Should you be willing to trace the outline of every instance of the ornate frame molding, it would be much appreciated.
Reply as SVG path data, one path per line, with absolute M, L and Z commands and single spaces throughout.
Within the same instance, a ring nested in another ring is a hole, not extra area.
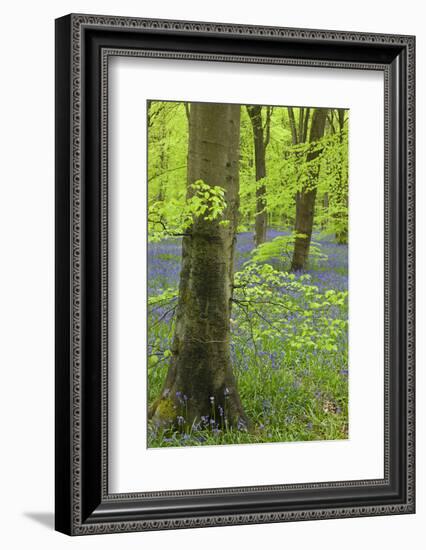
M 57 72 L 57 132 L 57 153 L 60 157 L 56 176 L 57 194 L 66 192 L 63 178 L 69 178 L 69 194 L 57 208 L 58 217 L 69 211 L 69 229 L 58 222 L 57 235 L 60 246 L 67 239 L 70 244 L 67 266 L 60 258 L 57 277 L 65 277 L 63 269 L 69 273 L 69 289 L 60 289 L 59 304 L 66 298 L 70 303 L 69 318 L 59 311 L 58 331 L 68 330 L 59 343 L 60 350 L 57 355 L 57 426 L 69 422 L 69 431 L 57 437 L 58 484 L 67 483 L 69 488 L 57 492 L 57 529 L 74 535 L 179 528 L 409 513 L 414 512 L 414 232 L 415 77 L 414 36 L 404 36 L 210 23 L 143 19 L 87 15 L 71 15 L 57 21 L 57 67 L 65 61 L 67 65 Z M 385 78 L 385 386 L 385 476 L 383 480 L 346 481 L 342 482 L 149 493 L 109 494 L 107 470 L 108 364 L 107 342 L 108 290 L 108 245 L 107 241 L 108 151 L 107 133 L 108 113 L 108 58 L 118 55 L 178 59 L 284 64 L 384 71 Z M 84 360 L 85 279 L 87 275 L 86 232 L 91 230 L 85 210 L 85 169 L 87 140 L 84 126 L 89 91 L 87 87 L 88 31 L 97 32 L 103 29 L 119 33 L 196 37 L 228 37 L 240 42 L 256 39 L 272 43 L 324 44 L 326 48 L 367 45 L 379 51 L 395 52 L 395 58 L 403 56 L 397 67 L 394 61 L 381 62 L 274 56 L 184 51 L 110 45 L 102 45 L 99 58 L 100 102 L 100 272 L 100 349 L 101 365 L 99 427 L 101 449 L 98 487 L 101 503 L 97 508 L 84 502 L 86 492 L 92 494 L 92 486 L 87 490 L 83 456 L 85 411 L 85 365 Z M 390 430 L 394 393 L 391 378 L 392 342 L 391 338 L 392 288 L 396 284 L 402 284 L 402 314 L 405 339 L 398 361 L 404 360 L 404 385 L 405 429 L 406 469 L 400 472 L 404 498 L 378 504 L 324 506 L 279 510 L 205 514 L 151 519 L 142 511 L 132 519 L 120 511 L 128 505 L 135 506 L 146 498 L 213 496 L 230 494 L 241 496 L 262 492 L 277 493 L 324 489 L 329 490 L 388 487 L 394 483 L 391 478 L 391 438 L 396 435 Z M 399 140 L 396 135 L 392 109 L 398 99 L 406 105 L 406 132 Z M 403 268 L 397 275 L 397 281 L 391 280 L 391 266 L 396 254 L 403 254 Z M 395 204 L 391 189 L 395 171 L 402 169 L 398 189 L 401 204 Z M 398 214 L 399 249 L 395 251 L 395 234 L 390 229 Z M 59 127 L 63 122 L 66 104 L 69 112 L 69 125 L 65 130 Z M 69 392 L 69 401 L 65 406 L 59 403 L 65 387 Z M 397 166 L 392 165 L 391 151 L 401 151 Z M 60 90 L 63 79 L 69 79 L 65 90 Z M 70 151 L 67 161 L 62 160 L 67 146 Z M 63 364 L 69 349 L 68 369 Z M 400 72 L 404 62 L 406 75 Z

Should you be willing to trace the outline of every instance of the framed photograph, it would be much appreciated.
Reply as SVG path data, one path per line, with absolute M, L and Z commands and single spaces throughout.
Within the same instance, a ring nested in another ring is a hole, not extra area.
M 71 14 L 56 22 L 56 530 L 72 535 L 414 513 L 414 270 L 415 38 L 408 36 Z

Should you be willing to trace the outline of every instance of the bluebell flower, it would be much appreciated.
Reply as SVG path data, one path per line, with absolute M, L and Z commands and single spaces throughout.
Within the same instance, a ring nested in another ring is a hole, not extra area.
M 246 431 L 247 427 L 245 421 L 240 417 L 238 420 L 237 426 L 238 430 L 245 431 Z
M 264 409 L 269 410 L 270 410 L 272 405 L 271 406 L 271 401 L 266 399 L 262 401 L 262 405 Z

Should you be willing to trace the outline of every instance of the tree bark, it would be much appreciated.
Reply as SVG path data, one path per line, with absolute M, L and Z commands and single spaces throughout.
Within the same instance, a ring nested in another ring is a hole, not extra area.
M 308 130 L 309 121 L 310 113 L 310 108 L 307 108 L 305 113 L 305 117 L 302 129 L 301 140 L 301 142 L 306 142 Z
M 190 236 L 184 236 L 182 244 L 182 259 L 178 300 L 170 366 L 161 394 L 151 408 L 150 416 L 158 426 L 176 425 L 183 417 L 187 425 L 213 419 L 223 428 L 234 427 L 245 429 L 248 425 L 248 420 L 243 410 L 231 364 L 230 343 L 230 321 L 234 271 L 233 270 L 239 198 L 239 157 L 240 109 L 239 105 L 193 103 L 190 108 L 188 162 L 188 194 L 192 195 L 190 184 L 202 180 L 212 186 L 222 186 L 225 190 L 226 207 L 221 219 L 207 220 L 202 216 L 194 219 Z M 228 224 L 221 224 L 224 219 Z
M 252 124 L 253 131 L 255 162 L 255 177 L 257 182 L 266 177 L 266 148 L 269 141 L 270 131 L 270 111 L 268 114 L 266 124 L 266 134 L 265 138 L 262 121 L 262 107 L 257 105 L 251 105 L 246 107 Z M 263 182 L 256 187 L 256 207 L 255 230 L 255 245 L 257 246 L 266 241 L 267 224 L 266 197 L 266 187 Z
M 314 162 L 320 154 L 319 150 L 308 153 L 306 161 L 311 164 L 309 169 L 309 181 L 300 192 L 296 195 L 296 210 L 295 233 L 304 237 L 296 237 L 291 267 L 292 271 L 304 270 L 306 268 L 310 245 L 313 227 L 315 202 L 317 190 L 317 181 L 319 173 L 319 165 Z M 316 109 L 313 114 L 309 138 L 309 142 L 313 144 L 323 137 L 327 115 L 327 109 Z
M 296 127 L 296 124 L 294 112 L 292 107 L 287 108 L 292 137 L 292 144 L 296 146 L 299 142 L 299 138 Z

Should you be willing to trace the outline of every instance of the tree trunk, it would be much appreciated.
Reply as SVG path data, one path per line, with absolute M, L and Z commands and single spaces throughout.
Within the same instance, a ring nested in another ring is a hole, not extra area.
M 182 259 L 178 300 L 170 366 L 161 395 L 150 409 L 150 416 L 157 425 L 163 426 L 180 424 L 183 418 L 187 425 L 214 420 L 222 428 L 230 427 L 247 428 L 248 422 L 242 406 L 231 365 L 230 348 L 230 324 L 233 283 L 233 270 L 239 195 L 239 156 L 240 110 L 239 105 L 193 103 L 190 108 L 188 162 L 188 185 L 200 179 L 212 186 L 222 186 L 225 190 L 226 207 L 221 219 L 206 220 L 201 216 L 194 219 L 190 236 L 184 236 L 182 244 Z M 221 220 L 227 220 L 228 224 L 220 224 Z M 188 187 L 189 196 L 192 190 Z
M 252 124 L 253 132 L 255 160 L 255 177 L 257 182 L 266 177 L 266 160 L 265 158 L 267 142 L 264 137 L 262 121 L 262 107 L 257 105 L 246 106 Z M 255 245 L 257 246 L 266 241 L 267 222 L 266 201 L 266 188 L 264 182 L 256 187 L 256 207 L 255 230 Z
M 313 226 L 315 202 L 317 190 L 317 181 L 319 173 L 319 164 L 314 162 L 320 154 L 319 150 L 308 153 L 306 161 L 310 163 L 309 172 L 309 181 L 300 192 L 296 195 L 296 217 L 295 228 L 296 234 L 303 235 L 300 237 L 296 237 L 291 267 L 292 271 L 305 270 L 309 251 Z M 327 115 L 327 109 L 316 109 L 313 114 L 310 132 L 309 141 L 313 144 L 323 137 Z
M 329 193 L 325 191 L 323 198 L 323 202 L 324 216 L 322 224 L 322 229 L 326 229 L 328 225 L 329 211 L 328 213 L 329 207 Z

